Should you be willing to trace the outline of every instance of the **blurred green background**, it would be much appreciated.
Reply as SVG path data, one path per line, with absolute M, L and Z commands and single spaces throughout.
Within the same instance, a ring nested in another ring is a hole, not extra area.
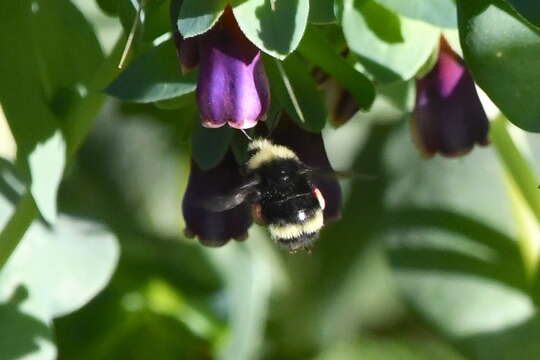
M 184 237 L 180 204 L 189 173 L 189 144 L 185 138 L 185 122 L 180 111 L 159 109 L 154 104 L 127 104 L 108 98 L 75 162 L 69 163 L 59 191 L 59 228 L 52 229 L 42 220 L 35 221 L 14 256 L 0 274 L 0 359 L 185 359 L 448 360 L 471 359 L 475 360 L 540 359 L 539 281 L 535 277 L 540 227 L 493 146 L 476 148 L 466 157 L 422 159 L 411 140 L 407 113 L 411 105 L 403 95 L 409 83 L 383 86 L 372 111 L 361 113 L 337 130 L 327 126 L 323 132 L 328 154 L 335 168 L 374 176 L 372 180 L 350 179 L 341 181 L 346 196 L 342 220 L 326 227 L 311 253 L 288 254 L 273 244 L 264 228 L 252 226 L 248 241 L 210 250 Z M 11 162 L 15 157 L 15 144 L 0 112 L 0 228 L 5 227 L 23 188 Z M 104 15 L 92 1 L 79 0 L 75 2 L 93 25 L 106 52 L 110 51 L 123 30 L 119 20 Z M 511 126 L 510 135 L 536 172 L 540 163 L 531 155 L 540 152 L 540 139 Z

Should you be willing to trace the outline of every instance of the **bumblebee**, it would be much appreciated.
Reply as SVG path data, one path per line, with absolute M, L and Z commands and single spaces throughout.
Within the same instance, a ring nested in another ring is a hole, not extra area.
M 268 227 L 271 237 L 283 248 L 293 251 L 300 249 L 309 249 L 319 233 L 324 224 L 323 211 L 325 207 L 325 201 L 319 189 L 313 183 L 311 178 L 318 170 L 309 167 L 302 162 L 294 151 L 285 146 L 276 144 L 266 139 L 257 139 L 249 143 L 248 150 L 249 159 L 245 165 L 245 181 L 237 188 L 229 194 L 215 198 L 209 206 L 215 211 L 224 211 L 235 207 L 244 202 L 251 204 L 252 213 L 255 221 Z

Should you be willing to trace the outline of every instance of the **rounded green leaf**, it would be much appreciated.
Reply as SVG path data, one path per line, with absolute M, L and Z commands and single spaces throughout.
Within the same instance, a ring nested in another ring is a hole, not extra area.
M 410 18 L 424 21 L 438 26 L 452 28 L 457 27 L 457 15 L 455 1 L 453 0 L 389 0 L 375 0 L 380 4 L 400 14 Z
M 81 307 L 97 294 L 108 282 L 115 268 L 119 255 L 119 249 L 115 237 L 103 228 L 95 224 L 69 217 L 60 216 L 53 230 L 35 222 L 0 273 L 0 301 L 13 292 L 16 287 L 22 284 L 30 291 L 27 307 L 34 314 L 43 319 L 50 319 L 64 315 L 74 311 Z
M 282 60 L 289 54 L 296 49 L 302 37 L 306 27 L 309 14 L 309 0 L 298 0 L 276 1 L 273 9 L 270 1 L 266 0 L 233 0 L 233 11 L 240 28 L 249 40 L 254 43 L 257 47 L 270 55 Z
M 0 346 L 2 359 L 25 359 L 48 360 L 54 359 L 56 351 L 53 340 L 52 322 L 53 318 L 65 315 L 78 309 L 84 305 L 103 289 L 110 279 L 118 261 L 119 255 L 119 248 L 115 237 L 103 227 L 93 223 L 67 216 L 60 216 L 52 229 L 39 222 L 35 221 L 0 273 Z M 14 211 L 13 205 L 0 194 L 0 224 L 5 224 L 10 213 Z
M 151 49 L 137 58 L 109 85 L 105 91 L 109 94 L 121 100 L 134 102 L 145 103 L 170 99 L 193 92 L 196 88 L 196 74 L 192 73 L 185 75 L 181 73 L 180 67 L 171 40 Z
M 192 141 L 192 157 L 193 159 L 201 169 L 206 170 L 211 169 L 219 164 L 225 155 L 228 149 L 234 134 L 233 129 L 226 125 L 215 129 L 202 127 L 199 120 L 193 130 Z
M 373 75 L 378 81 L 385 82 L 400 80 L 407 80 L 413 77 L 430 56 L 434 47 L 438 42 L 440 30 L 424 22 L 401 17 L 378 4 L 372 0 L 345 0 L 342 21 L 344 34 L 350 47 L 360 58 L 363 67 Z
M 489 96 L 511 122 L 528 131 L 540 132 L 540 103 L 538 99 L 540 92 L 540 67 L 538 61 L 540 57 L 540 30 L 531 25 L 510 7 L 506 2 L 499 0 L 478 0 L 473 2 L 469 1 L 458 2 L 460 33 L 465 59 L 470 68 L 477 83 Z
M 187 38 L 202 34 L 209 30 L 214 25 L 221 15 L 228 1 L 226 0 L 183 0 L 178 19 L 177 25 L 180 32 L 185 38 Z

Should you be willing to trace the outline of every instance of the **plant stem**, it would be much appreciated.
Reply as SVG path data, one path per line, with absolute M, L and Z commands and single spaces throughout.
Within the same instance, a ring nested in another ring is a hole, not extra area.
M 537 227 L 540 222 L 540 191 L 538 188 L 539 181 L 528 161 L 518 147 L 508 130 L 508 122 L 504 116 L 500 115 L 491 122 L 491 139 L 500 160 L 506 171 L 506 174 L 511 182 L 518 198 L 523 201 L 518 202 L 526 207 L 516 214 L 523 217 L 523 213 L 531 214 L 531 219 L 534 219 L 534 226 Z M 533 236 L 536 232 L 527 231 L 525 232 L 520 228 L 521 235 L 520 240 L 525 263 L 531 276 L 534 277 L 537 269 L 538 261 L 538 253 L 539 245 L 537 236 Z M 529 219 L 527 223 L 532 223 Z M 521 223 L 521 227 L 525 226 Z
M 111 53 L 97 72 L 89 86 L 89 92 L 86 98 L 80 101 L 69 114 L 68 118 L 70 121 L 66 124 L 65 134 L 68 143 L 66 156 L 68 162 L 72 161 L 76 152 L 88 134 L 92 126 L 93 121 L 100 110 L 106 98 L 102 90 L 110 81 L 117 71 L 117 67 L 118 59 L 120 55 L 125 36 L 121 36 L 118 40 Z M 29 191 L 26 191 L 20 198 L 14 211 L 7 223 L 0 233 L 0 271 L 6 263 L 39 212 L 35 203 Z
M 0 233 L 0 270 L 4 266 L 24 235 L 38 213 L 38 211 L 30 192 L 26 192 L 19 200 L 13 214 Z

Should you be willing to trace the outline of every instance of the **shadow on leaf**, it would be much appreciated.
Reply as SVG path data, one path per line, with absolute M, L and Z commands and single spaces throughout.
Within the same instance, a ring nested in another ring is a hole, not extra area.
M 0 360 L 9 360 L 22 358 L 23 356 L 41 349 L 37 340 L 47 340 L 52 341 L 52 331 L 48 326 L 36 318 L 22 312 L 20 308 L 21 303 L 28 298 L 28 291 L 25 286 L 19 285 L 14 292 L 9 300 L 4 303 L 0 303 Z

